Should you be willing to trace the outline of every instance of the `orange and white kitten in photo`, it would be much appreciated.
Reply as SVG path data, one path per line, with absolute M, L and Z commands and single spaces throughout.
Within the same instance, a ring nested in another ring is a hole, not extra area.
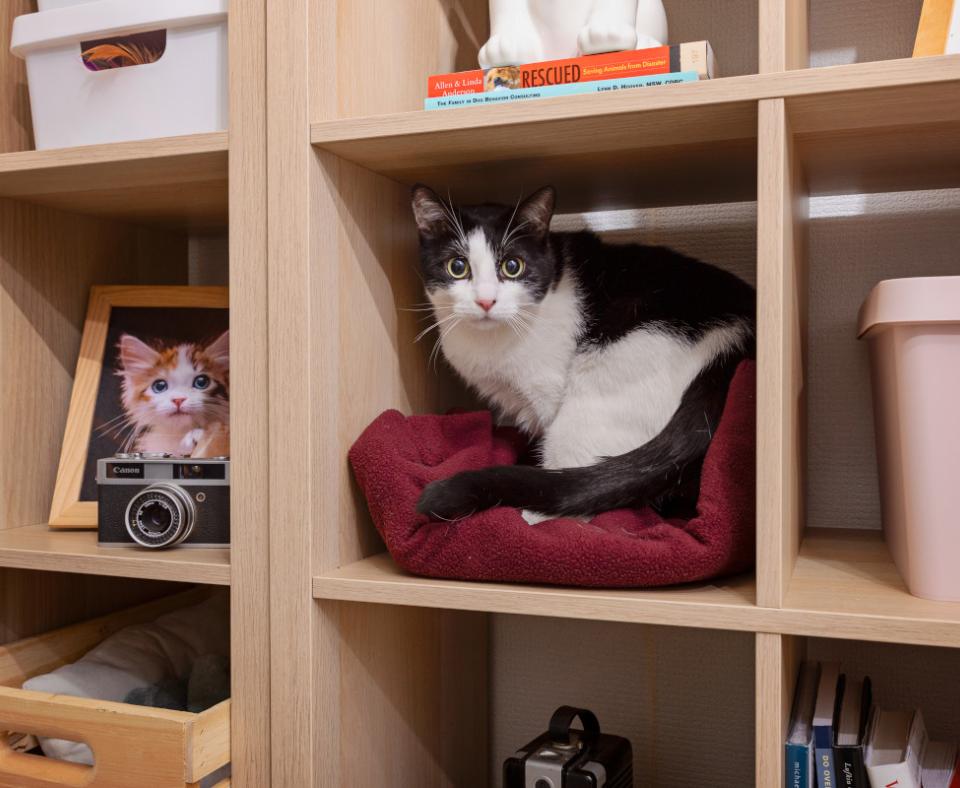
M 122 335 L 119 344 L 120 367 L 116 374 L 122 378 L 123 423 L 129 430 L 129 435 L 122 445 L 120 451 L 164 452 L 176 455 L 202 457 L 229 455 L 229 331 L 208 345 L 185 343 L 164 347 L 154 347 L 129 334 Z

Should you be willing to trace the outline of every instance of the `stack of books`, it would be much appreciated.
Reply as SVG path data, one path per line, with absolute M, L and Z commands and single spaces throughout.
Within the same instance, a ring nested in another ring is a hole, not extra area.
M 541 62 L 518 66 L 508 66 L 428 76 L 427 95 L 424 106 L 428 110 L 501 103 L 584 93 L 609 92 L 714 78 L 717 72 L 714 55 L 707 41 Z
M 840 671 L 840 664 L 807 662 L 801 666 L 785 747 L 785 787 L 790 788 L 922 788 L 960 788 L 960 769 L 957 743 L 929 741 L 921 712 L 887 710 L 874 705 L 870 679 L 849 677 Z

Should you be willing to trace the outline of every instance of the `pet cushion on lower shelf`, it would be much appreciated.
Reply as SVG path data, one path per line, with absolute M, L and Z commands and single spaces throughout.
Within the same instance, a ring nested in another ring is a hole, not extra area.
M 439 416 L 404 416 L 395 410 L 383 413 L 362 434 L 350 451 L 350 461 L 377 527 L 397 565 L 414 574 L 440 578 L 605 587 L 646 587 L 699 581 L 746 570 L 753 565 L 755 524 L 755 364 L 743 361 L 732 380 L 723 414 L 704 461 L 696 516 L 688 521 L 666 520 L 651 509 L 610 511 L 596 516 L 588 523 L 570 519 L 557 519 L 530 526 L 518 510 L 504 507 L 483 511 L 456 522 L 431 521 L 414 510 L 421 491 L 430 482 L 462 471 L 515 463 L 524 446 L 509 431 L 495 430 L 489 412 Z

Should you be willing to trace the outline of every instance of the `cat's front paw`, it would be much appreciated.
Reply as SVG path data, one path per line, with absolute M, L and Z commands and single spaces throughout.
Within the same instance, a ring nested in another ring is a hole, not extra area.
M 425 487 L 418 501 L 416 508 L 417 512 L 438 520 L 453 521 L 470 516 L 481 508 L 475 496 L 470 472 L 464 472 L 447 479 L 432 482 Z
M 493 35 L 480 50 L 478 58 L 480 65 L 483 69 L 513 65 L 522 65 L 526 63 L 536 62 L 544 59 L 542 44 L 538 34 L 532 27 L 522 26 L 515 26 L 507 31 Z
M 204 430 L 200 428 L 196 428 L 186 433 L 180 443 L 180 453 L 185 456 L 190 456 L 194 451 L 197 445 L 204 436 Z
M 592 19 L 581 31 L 578 37 L 578 44 L 581 54 L 594 54 L 635 49 L 637 44 L 637 32 L 635 26 L 601 18 Z

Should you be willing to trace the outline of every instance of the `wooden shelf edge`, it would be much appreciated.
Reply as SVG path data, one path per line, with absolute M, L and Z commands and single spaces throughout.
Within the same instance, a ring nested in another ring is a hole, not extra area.
M 119 163 L 127 164 L 149 160 L 205 156 L 211 156 L 222 160 L 224 178 L 226 177 L 228 142 L 228 133 L 224 131 L 151 139 L 53 149 L 22 151 L 0 154 L 0 178 L 13 173 Z
M 399 570 L 386 554 L 380 554 L 313 579 L 314 598 L 490 612 L 697 627 L 716 629 L 751 630 L 755 627 L 749 617 L 757 610 L 753 604 L 754 586 L 752 577 L 743 576 L 715 585 L 682 586 L 670 589 L 632 590 L 569 588 L 431 579 L 409 575 Z
M 69 212 L 144 223 L 179 227 L 220 228 L 226 226 L 228 219 L 228 138 L 226 132 L 60 149 L 17 152 L 0 155 L 0 196 Z
M 933 620 L 859 613 L 826 612 L 821 610 L 806 610 L 791 608 L 776 609 L 762 608 L 765 614 L 762 618 L 764 625 L 758 632 L 806 637 L 954 648 L 960 648 L 960 622 L 949 620 Z
M 511 126 L 523 123 L 555 122 L 574 119 L 673 109 L 704 107 L 716 104 L 751 104 L 763 99 L 814 96 L 822 94 L 927 85 L 960 80 L 960 54 L 939 57 L 882 61 L 721 78 L 702 82 L 673 85 L 666 89 L 599 95 L 564 97 L 500 106 L 493 112 L 474 107 L 440 111 L 412 111 L 375 116 L 318 121 L 311 124 L 311 141 L 316 146 L 346 156 L 351 144 L 374 140 Z
M 159 580 L 225 586 L 230 586 L 231 573 L 229 548 L 183 548 L 167 551 L 147 552 L 130 548 L 101 548 L 96 543 L 96 533 L 92 531 L 52 531 L 45 524 L 0 530 L 0 567 L 6 568 Z
M 883 614 L 866 610 L 832 610 L 804 604 L 801 597 L 788 598 L 785 608 L 756 607 L 753 578 L 736 578 L 721 586 L 704 585 L 652 590 L 603 590 L 534 586 L 431 579 L 406 574 L 397 568 L 386 554 L 380 554 L 313 578 L 312 588 L 314 599 L 499 613 L 659 625 L 934 646 L 960 647 L 960 604 L 932 603 L 914 598 L 894 585 L 887 585 L 889 595 L 899 600 L 899 611 Z M 870 594 L 876 589 L 866 582 L 859 593 Z M 883 573 L 889 573 L 890 566 L 883 565 Z

